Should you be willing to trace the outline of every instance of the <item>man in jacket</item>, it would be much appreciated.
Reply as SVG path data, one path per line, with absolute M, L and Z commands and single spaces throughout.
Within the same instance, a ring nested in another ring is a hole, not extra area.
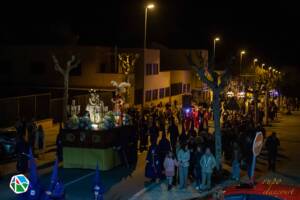
M 279 145 L 280 147 L 280 142 L 278 138 L 276 137 L 276 133 L 274 132 L 272 132 L 272 135 L 268 137 L 266 143 L 266 147 L 268 151 L 268 158 L 269 166 L 269 170 L 272 170 L 274 173 L 276 169 L 276 163 L 278 148 Z

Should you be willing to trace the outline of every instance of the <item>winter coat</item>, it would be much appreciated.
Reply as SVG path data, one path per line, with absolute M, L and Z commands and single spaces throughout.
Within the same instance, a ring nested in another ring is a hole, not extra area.
M 157 145 L 151 145 L 148 151 L 146 159 L 145 174 L 146 177 L 149 178 L 159 178 L 161 174 L 161 170 L 160 166 L 158 153 L 158 149 Z
M 172 158 L 166 157 L 164 161 L 164 165 L 165 173 L 166 176 L 170 177 L 175 175 L 175 166 L 178 166 L 178 162 L 176 161 L 177 160 Z
M 204 154 L 201 159 L 200 161 L 201 169 L 202 167 L 202 172 L 207 173 L 212 173 L 214 168 L 216 167 L 216 162 L 215 157 L 211 154 Z
M 179 164 L 179 166 L 184 167 L 189 167 L 190 153 L 190 151 L 189 150 L 185 151 L 182 149 L 181 148 L 178 152 L 177 156 Z

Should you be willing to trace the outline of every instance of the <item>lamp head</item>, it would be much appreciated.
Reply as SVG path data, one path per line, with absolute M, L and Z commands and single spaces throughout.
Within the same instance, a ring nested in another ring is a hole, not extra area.
M 148 4 L 147 7 L 149 9 L 153 9 L 155 7 L 154 4 Z

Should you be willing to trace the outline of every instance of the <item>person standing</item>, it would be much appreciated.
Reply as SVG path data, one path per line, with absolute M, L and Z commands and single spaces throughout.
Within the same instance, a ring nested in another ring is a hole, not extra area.
M 200 145 L 198 145 L 196 150 L 195 157 L 194 156 L 195 160 L 194 172 L 196 180 L 196 188 L 197 190 L 200 189 L 200 188 L 202 177 L 201 167 L 200 162 L 203 155 L 203 153 Z
M 184 125 L 184 123 L 182 123 L 182 129 L 180 137 L 179 135 L 179 140 L 180 144 L 184 144 L 187 143 L 188 139 L 188 137 L 185 130 Z
M 43 156 L 44 150 L 44 144 L 45 136 L 44 131 L 42 125 L 39 125 L 38 128 L 37 132 L 38 138 L 38 148 L 39 152 L 38 153 Z
M 276 170 L 276 162 L 278 150 L 278 146 L 280 146 L 280 142 L 276 135 L 276 132 L 272 132 L 272 135 L 267 138 L 266 143 L 266 147 L 268 152 L 268 156 L 269 170 L 272 170 L 274 173 Z
M 173 153 L 172 151 L 169 151 L 168 154 L 165 159 L 163 165 L 164 165 L 165 173 L 166 176 L 168 181 L 168 190 L 171 190 L 173 181 L 173 177 L 175 176 L 175 167 L 178 166 L 178 163 L 176 159 L 174 158 Z
M 56 140 L 56 151 L 58 152 L 56 152 L 58 160 L 61 162 L 63 159 L 63 151 L 62 136 L 62 123 L 60 123 L 59 132 L 57 135 Z
M 149 130 L 150 138 L 151 143 L 157 143 L 157 142 L 159 135 L 159 129 L 157 125 L 156 126 L 156 121 L 154 121 L 153 120 L 152 125 Z
M 175 154 L 176 148 L 176 144 L 178 140 L 179 134 L 178 126 L 176 125 L 175 120 L 171 120 L 171 124 L 170 124 L 168 132 L 170 133 L 170 139 L 172 150 Z
M 180 189 L 184 189 L 187 185 L 188 173 L 190 157 L 190 153 L 187 144 L 183 144 L 178 152 L 177 156 L 179 164 L 179 175 Z
M 159 177 L 160 179 L 161 174 L 161 170 L 160 165 L 158 151 L 158 147 L 156 143 L 152 143 L 147 153 L 145 171 L 145 175 L 146 177 L 151 179 L 151 182 L 155 182 Z
M 159 160 L 161 165 L 161 169 L 163 168 L 163 164 L 164 160 L 166 157 L 168 153 L 169 152 L 171 151 L 171 147 L 170 142 L 166 137 L 166 134 L 162 134 L 162 137 L 160 141 L 159 140 L 158 148 Z M 163 178 L 165 178 L 163 174 L 162 177 Z
M 211 176 L 213 172 L 213 170 L 216 166 L 216 162 L 215 158 L 212 153 L 211 154 L 210 148 L 206 148 L 205 154 L 202 157 L 200 161 L 200 163 L 202 171 L 202 183 L 200 189 L 210 189 L 211 187 Z
M 28 148 L 28 143 L 25 141 L 24 136 L 20 135 L 17 138 L 16 145 L 17 163 L 17 164 L 16 168 L 18 172 L 22 173 L 26 173 L 28 168 L 28 157 L 27 157 L 29 146 Z
M 140 132 L 140 152 L 142 152 L 147 149 L 148 141 L 148 129 L 147 118 L 143 113 L 143 117 L 142 117 L 140 125 L 141 125 Z
M 234 180 L 239 181 L 240 179 L 240 152 L 238 144 L 235 142 L 234 141 L 233 147 L 233 151 L 232 168 L 232 177 L 230 177 Z
M 36 138 L 37 127 L 35 121 L 34 123 L 34 119 L 33 119 L 28 123 L 27 128 L 28 136 L 27 134 L 28 140 L 29 146 L 30 146 L 33 152 L 33 156 L 34 154 L 34 150 L 35 146 Z

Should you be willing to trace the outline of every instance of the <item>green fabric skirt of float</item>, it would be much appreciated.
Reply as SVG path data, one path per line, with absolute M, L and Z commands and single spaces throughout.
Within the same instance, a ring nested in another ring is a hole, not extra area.
M 84 148 L 68 147 L 64 147 L 63 150 L 63 164 L 64 168 L 70 168 L 91 169 L 95 169 L 96 167 L 97 162 L 98 160 L 99 169 L 102 170 L 109 170 L 119 165 L 120 165 L 120 159 L 117 151 L 113 150 L 113 148 L 100 149 Z

